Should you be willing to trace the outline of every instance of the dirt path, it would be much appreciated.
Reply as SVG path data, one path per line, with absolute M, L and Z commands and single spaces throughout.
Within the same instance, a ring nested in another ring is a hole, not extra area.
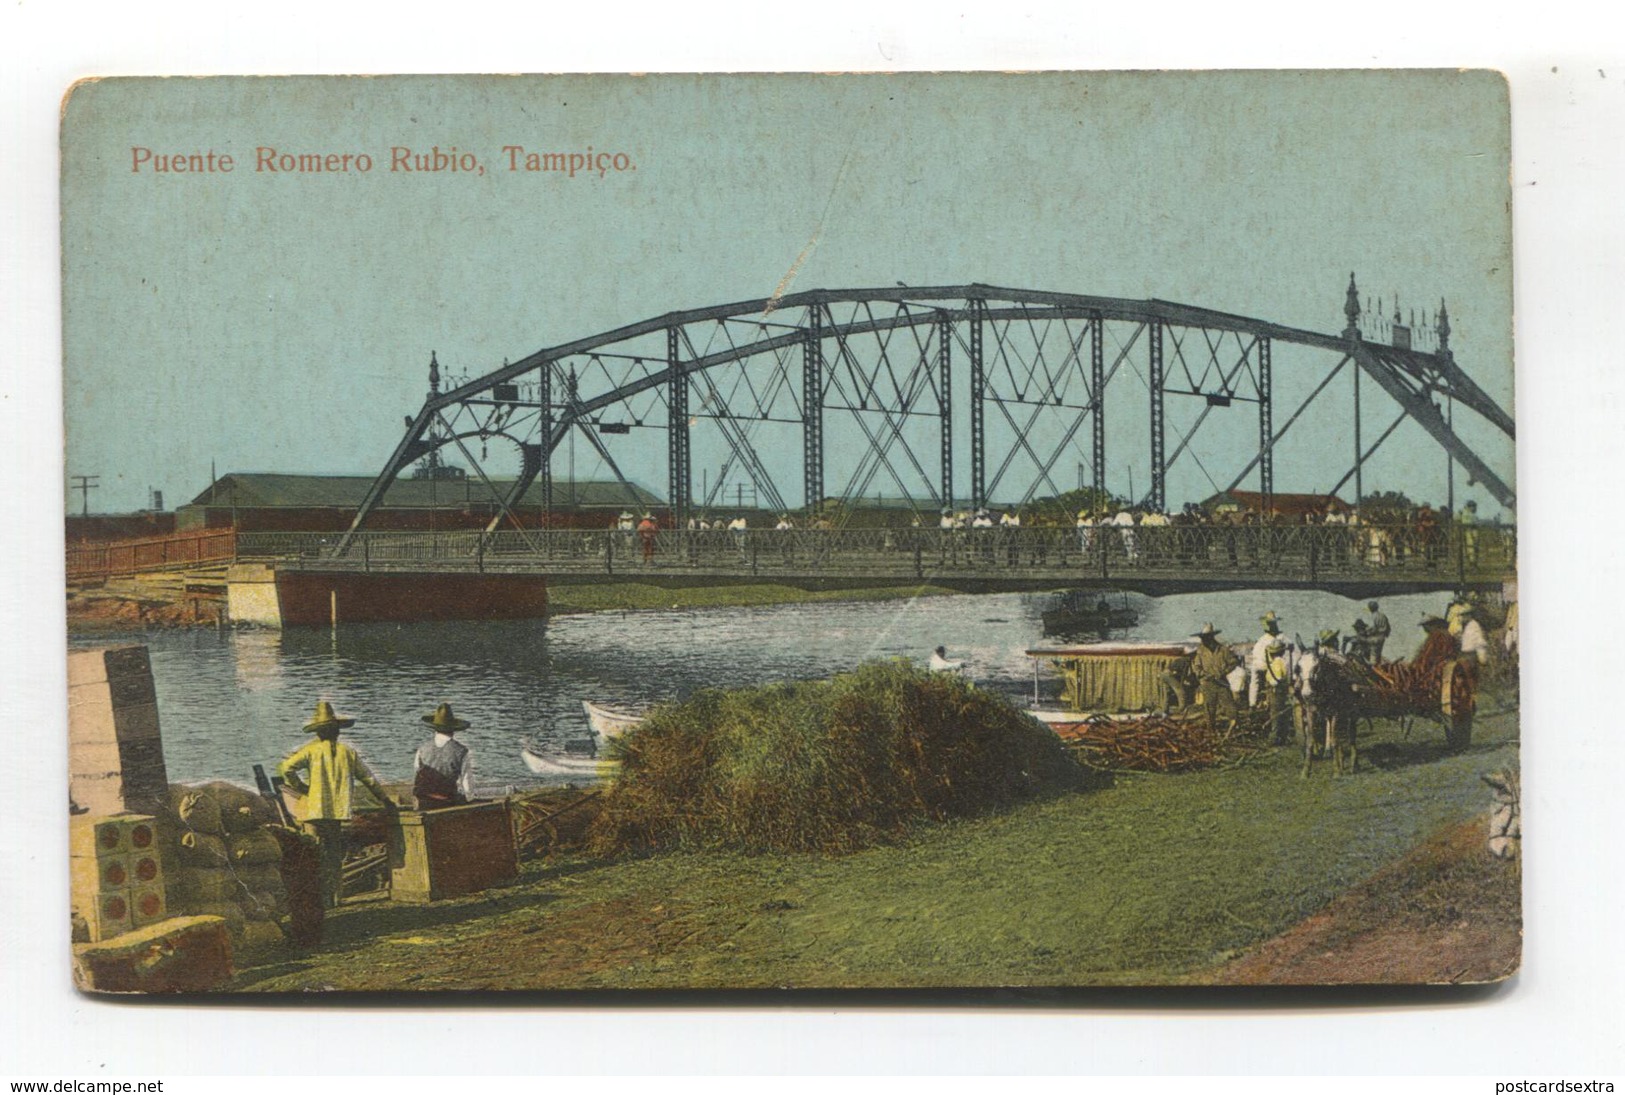
M 1520 864 L 1493 858 L 1486 846 L 1487 820 L 1481 817 L 1442 830 L 1404 857 L 1307 919 L 1244 956 L 1194 980 L 1206 984 L 1290 984 L 1475 983 L 1502 980 L 1516 972 L 1521 959 Z

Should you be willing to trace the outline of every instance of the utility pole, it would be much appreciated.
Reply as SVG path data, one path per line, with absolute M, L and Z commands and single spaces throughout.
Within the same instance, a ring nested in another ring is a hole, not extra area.
M 77 481 L 71 489 L 80 490 L 82 495 L 82 516 L 88 516 L 88 490 L 99 488 L 99 475 L 88 476 L 82 475 L 73 475 L 69 478 Z

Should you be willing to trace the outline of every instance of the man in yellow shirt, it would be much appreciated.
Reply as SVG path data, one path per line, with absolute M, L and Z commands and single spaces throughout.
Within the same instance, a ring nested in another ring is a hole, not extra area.
M 316 734 L 316 740 L 293 753 L 279 765 L 278 772 L 287 785 L 303 798 L 304 827 L 319 840 L 323 905 L 330 909 L 338 905 L 344 857 L 343 822 L 352 817 L 353 784 L 358 779 L 388 811 L 396 808 L 354 748 L 338 741 L 339 731 L 354 724 L 354 718 L 336 716 L 329 701 L 318 702 L 314 718 L 303 730 Z

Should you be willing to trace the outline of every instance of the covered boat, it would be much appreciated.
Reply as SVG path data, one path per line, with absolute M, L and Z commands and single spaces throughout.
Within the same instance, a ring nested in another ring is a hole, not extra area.
M 1128 629 L 1138 622 L 1138 613 L 1123 603 L 1114 607 L 1102 596 L 1087 590 L 1071 590 L 1061 595 L 1055 607 L 1042 611 L 1044 634 L 1062 636 L 1105 635 L 1111 631 Z
M 1164 706 L 1162 677 L 1180 659 L 1190 656 L 1196 647 L 1190 642 L 1131 642 L 1123 641 L 1046 646 L 1027 649 L 1027 655 L 1034 658 L 1034 701 L 1038 704 L 1039 672 L 1045 661 L 1060 668 L 1063 676 L 1061 699 L 1062 713 L 1035 709 L 1034 715 L 1047 723 L 1069 714 L 1074 723 L 1087 714 L 1151 711 Z

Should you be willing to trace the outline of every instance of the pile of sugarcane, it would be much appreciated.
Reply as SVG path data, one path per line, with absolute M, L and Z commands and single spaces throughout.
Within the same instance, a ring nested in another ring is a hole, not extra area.
M 1219 766 L 1240 761 L 1264 748 L 1260 739 L 1267 718 L 1261 709 L 1242 712 L 1237 726 L 1228 729 L 1222 719 L 1217 730 L 1210 730 L 1203 714 L 1149 714 L 1131 719 L 1117 719 L 1104 715 L 1092 716 L 1080 724 L 1057 728 L 1057 735 L 1075 752 L 1083 763 L 1095 768 L 1124 771 L 1179 772 Z
M 1438 664 L 1426 665 L 1408 661 L 1396 661 L 1373 665 L 1358 659 L 1349 658 L 1340 661 L 1359 689 L 1370 697 L 1360 705 L 1366 710 L 1425 710 L 1437 704 L 1440 675 Z

